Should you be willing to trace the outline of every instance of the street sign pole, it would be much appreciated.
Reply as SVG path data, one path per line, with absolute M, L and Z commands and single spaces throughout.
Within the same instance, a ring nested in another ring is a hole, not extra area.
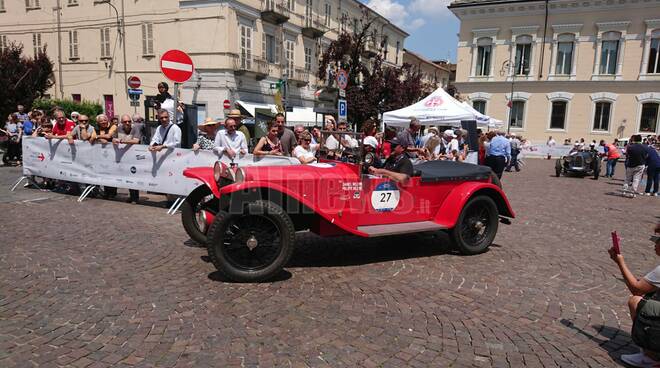
M 178 87 L 179 83 L 174 82 L 174 90 L 173 95 L 174 105 L 173 112 L 174 116 L 172 118 L 172 122 L 177 125 L 178 119 L 177 121 L 178 103 Z

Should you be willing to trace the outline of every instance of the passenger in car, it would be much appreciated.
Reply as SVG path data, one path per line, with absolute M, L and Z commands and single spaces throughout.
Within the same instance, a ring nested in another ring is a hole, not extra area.
M 303 131 L 300 135 L 299 145 L 294 148 L 293 152 L 293 156 L 297 158 L 303 164 L 308 164 L 313 163 L 317 161 L 316 157 L 316 153 L 319 147 L 319 144 L 311 144 L 312 139 L 311 134 L 307 131 Z

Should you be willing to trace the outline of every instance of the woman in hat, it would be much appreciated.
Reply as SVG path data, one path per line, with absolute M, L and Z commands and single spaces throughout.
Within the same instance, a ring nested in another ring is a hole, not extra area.
M 204 122 L 198 125 L 198 130 L 201 132 L 198 136 L 197 142 L 193 145 L 192 150 L 196 152 L 200 149 L 207 150 L 212 150 L 215 144 L 214 143 L 216 128 L 218 123 L 214 119 L 210 118 L 206 118 Z
M 274 155 L 281 156 L 283 155 L 282 151 L 282 147 L 280 143 L 279 136 L 279 130 L 276 122 L 273 118 L 273 120 L 269 121 L 267 125 L 268 132 L 267 135 L 261 138 L 254 149 L 253 154 L 256 156 Z

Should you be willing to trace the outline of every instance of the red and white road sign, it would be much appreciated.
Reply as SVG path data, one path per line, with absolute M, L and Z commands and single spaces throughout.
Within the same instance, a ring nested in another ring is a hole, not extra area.
M 135 76 L 132 76 L 128 78 L 128 82 L 127 83 L 129 88 L 134 89 L 138 89 L 141 85 L 141 81 L 139 77 Z
M 223 108 L 225 109 L 229 109 L 231 106 L 230 101 L 227 99 L 226 98 L 223 102 Z
M 192 60 L 185 52 L 178 50 L 168 50 L 160 59 L 162 73 L 169 79 L 178 83 L 182 83 L 188 80 L 193 75 L 194 68 Z

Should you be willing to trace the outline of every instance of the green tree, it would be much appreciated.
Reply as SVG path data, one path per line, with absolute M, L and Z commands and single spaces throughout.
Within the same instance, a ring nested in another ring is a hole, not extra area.
M 368 118 L 377 118 L 384 112 L 405 107 L 417 101 L 423 96 L 432 92 L 432 86 L 423 83 L 419 70 L 408 64 L 397 67 L 385 65 L 383 52 L 384 44 L 378 37 L 374 24 L 375 18 L 371 18 L 365 13 L 356 28 L 356 33 L 342 33 L 323 53 L 319 61 L 318 78 L 328 84 L 328 78 L 334 78 L 337 69 L 341 68 L 349 72 L 349 79 L 346 91 L 346 99 L 349 107 L 348 112 L 348 121 L 359 125 Z
M 36 57 L 29 57 L 23 56 L 23 45 L 12 43 L 0 53 L 0 96 L 0 118 L 4 120 L 11 113 L 16 111 L 16 106 L 20 104 L 25 106 L 27 110 L 30 107 L 35 99 L 43 96 L 46 91 L 53 85 L 53 64 L 46 54 L 46 48 L 40 51 Z

